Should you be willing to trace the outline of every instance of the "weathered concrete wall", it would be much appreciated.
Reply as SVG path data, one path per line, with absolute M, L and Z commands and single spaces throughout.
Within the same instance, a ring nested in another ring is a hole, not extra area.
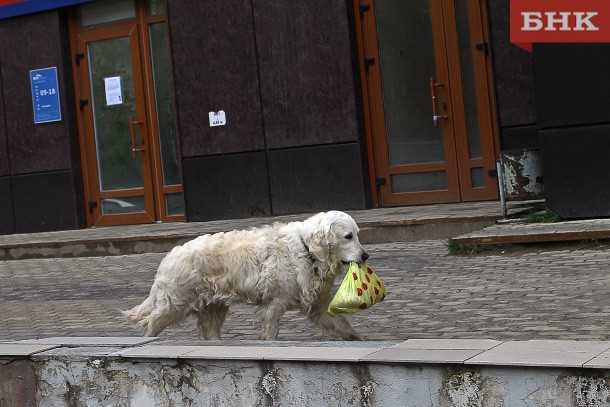
M 37 379 L 35 373 L 33 364 L 26 360 L 4 360 L 0 359 L 0 407 L 10 407 L 14 406 L 25 407 L 32 407 L 36 406 L 36 400 L 35 396 L 37 385 Z
M 12 368 L 0 367 L 0 406 L 42 406 L 46 407 L 105 406 L 121 407 L 134 406 L 394 406 L 424 407 L 567 407 L 595 407 L 608 406 L 610 372 L 604 370 L 489 367 L 419 364 L 371 364 L 188 360 L 124 361 L 118 359 L 50 358 L 41 360 L 12 362 Z

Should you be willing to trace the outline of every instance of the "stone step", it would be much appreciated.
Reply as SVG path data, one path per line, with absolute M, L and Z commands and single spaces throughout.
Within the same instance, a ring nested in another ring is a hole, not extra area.
M 514 223 L 493 225 L 480 230 L 467 233 L 450 239 L 451 243 L 467 248 L 471 248 L 483 246 L 499 246 L 519 244 L 527 244 L 565 242 L 575 242 L 597 240 L 610 240 L 610 219 L 593 219 L 548 223 Z
M 276 222 L 286 222 L 306 219 L 310 214 L 188 223 L 171 223 L 144 225 L 105 227 L 66 231 L 0 236 L 0 260 L 14 260 L 34 258 L 82 257 L 105 256 L 165 252 L 178 245 L 203 234 L 255 227 Z M 370 244 L 397 241 L 412 241 L 434 239 L 444 239 L 481 229 L 492 224 L 501 217 L 499 202 L 480 202 L 476 203 L 453 204 L 412 207 L 374 209 L 349 212 L 359 224 L 361 230 L 360 237 L 363 243 Z M 516 211 L 527 210 L 531 204 L 523 203 L 515 207 Z

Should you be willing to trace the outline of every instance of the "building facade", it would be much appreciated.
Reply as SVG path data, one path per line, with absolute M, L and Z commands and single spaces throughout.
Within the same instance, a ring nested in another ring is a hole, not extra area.
M 508 0 L 320 0 L 298 1 L 268 0 L 113 0 L 47 2 L 55 5 L 28 9 L 35 0 L 27 0 L 0 7 L 0 220 L 0 233 L 19 233 L 111 225 L 276 215 L 330 209 L 350 209 L 498 199 L 495 161 L 502 151 L 538 148 L 532 54 L 508 43 Z M 37 95 L 32 70 L 56 67 L 61 120 L 36 123 Z

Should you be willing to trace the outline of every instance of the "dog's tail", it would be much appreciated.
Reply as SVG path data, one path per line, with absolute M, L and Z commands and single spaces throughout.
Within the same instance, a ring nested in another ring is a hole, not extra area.
M 131 322 L 136 324 L 145 330 L 144 336 L 157 336 L 164 328 L 172 323 L 182 320 L 188 314 L 189 307 L 179 307 L 175 305 L 176 303 L 175 299 L 163 284 L 159 284 L 154 282 L 148 297 L 140 304 L 126 311 L 121 311 L 124 316 Z

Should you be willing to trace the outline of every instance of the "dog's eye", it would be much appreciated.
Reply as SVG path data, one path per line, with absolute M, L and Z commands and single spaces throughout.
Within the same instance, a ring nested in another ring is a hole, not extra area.
M 345 239 L 350 240 L 353 238 L 353 234 L 351 233 L 350 233 L 346 235 L 345 238 Z

